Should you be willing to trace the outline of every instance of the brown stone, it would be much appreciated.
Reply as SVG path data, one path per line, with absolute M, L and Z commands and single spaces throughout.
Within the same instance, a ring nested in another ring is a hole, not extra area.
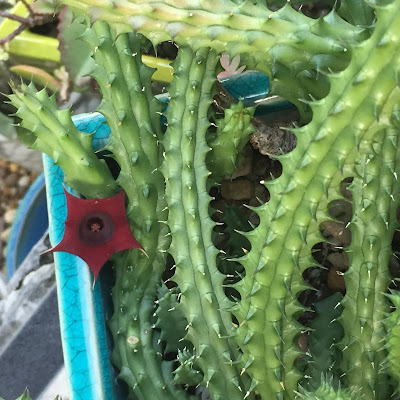
M 18 180 L 18 175 L 15 173 L 10 173 L 4 180 L 4 182 L 6 187 L 10 187 L 16 185 Z
M 257 212 L 251 212 L 248 218 L 248 220 L 252 225 L 257 226 L 260 224 L 260 218 Z
M 218 222 L 219 222 L 222 220 L 223 216 L 223 211 L 226 203 L 221 200 L 215 200 L 215 199 L 210 202 L 211 208 L 215 210 L 216 211 L 212 213 L 212 217 L 213 221 Z
M 15 163 L 13 162 L 9 164 L 9 170 L 14 173 L 18 171 L 20 167 Z
M 253 183 L 248 180 L 243 178 L 239 178 L 231 181 L 227 180 L 223 181 L 221 187 L 221 192 L 222 196 L 226 199 L 239 200 L 246 200 L 251 199 L 254 195 L 254 187 Z
M 352 198 L 352 194 L 350 190 L 348 188 L 351 183 L 353 180 L 353 178 L 351 176 L 350 178 L 346 178 L 341 182 L 340 186 L 340 190 L 341 192 L 345 198 L 350 199 Z
M 309 347 L 308 346 L 308 336 L 307 332 L 302 332 L 299 336 L 297 344 L 300 349 L 301 350 L 305 353 L 307 352 Z
M 329 270 L 328 277 L 328 281 L 327 281 L 329 288 L 330 288 L 336 292 L 340 292 L 344 294 L 346 289 L 346 287 L 343 275 L 343 271 L 337 268 L 333 267 Z
M 350 222 L 352 218 L 352 203 L 346 200 L 342 199 L 338 199 L 331 202 L 329 206 L 329 213 L 331 216 L 339 221 L 346 223 Z
M 8 196 L 12 195 L 11 194 L 11 190 L 7 187 L 3 187 L 5 188 L 2 188 L 2 194 L 7 197 Z
M 254 207 L 258 207 L 262 205 L 262 203 L 260 203 L 260 201 L 255 198 L 251 198 L 253 199 L 250 199 L 249 204 L 248 202 L 249 206 Z
M 267 189 L 264 185 L 258 183 L 256 184 L 255 185 L 255 197 L 260 200 L 264 203 L 268 201 L 270 196 L 269 197 L 269 193 Z
M 338 252 L 334 252 L 330 253 L 327 257 L 327 259 L 333 266 L 334 267 L 342 271 L 346 271 L 348 268 L 348 257 L 346 253 L 342 251 Z
M 328 240 L 336 245 L 347 247 L 351 244 L 351 232 L 343 223 L 334 221 L 328 221 L 321 222 L 321 228 L 325 231 L 324 236 L 330 239 Z
M 253 173 L 257 175 L 260 178 L 265 178 L 267 174 L 267 171 L 270 170 L 271 166 L 271 159 L 267 156 L 262 155 L 259 153 L 257 153 L 254 158 L 253 165 Z

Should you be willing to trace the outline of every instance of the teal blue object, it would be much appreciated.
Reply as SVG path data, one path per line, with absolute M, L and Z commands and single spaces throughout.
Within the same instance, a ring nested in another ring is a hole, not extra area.
M 65 364 L 71 389 L 71 400 L 119 400 L 123 398 L 120 393 L 121 389 L 117 387 L 114 372 L 110 361 L 104 316 L 107 311 L 103 306 L 109 299 L 101 297 L 101 288 L 103 284 L 101 275 L 92 291 L 92 283 L 93 278 L 85 263 L 78 257 L 64 252 L 56 252 L 55 259 L 59 304 L 61 333 L 63 345 Z M 43 159 L 47 191 L 47 198 L 49 217 L 49 230 L 50 240 L 53 246 L 61 241 L 64 231 L 64 222 L 67 214 L 66 203 L 63 186 L 63 174 L 61 170 L 48 156 L 44 155 Z M 237 99 L 245 98 L 246 103 L 251 104 L 266 97 L 269 87 L 268 78 L 264 75 L 251 72 L 226 79 L 222 82 Z M 93 133 L 93 146 L 95 150 L 102 148 L 110 138 L 110 131 L 103 116 L 97 113 L 76 115 L 73 120 L 78 129 L 87 133 Z M 162 101 L 168 103 L 168 93 L 158 97 Z
M 19 205 L 11 230 L 7 243 L 6 264 L 7 280 L 11 278 L 15 271 L 21 264 L 32 248 L 44 234 L 48 227 L 48 221 L 46 199 L 45 182 L 44 175 L 42 173 L 30 187 Z
M 243 73 L 230 76 L 226 78 L 220 79 L 220 82 L 224 87 L 236 101 L 242 100 L 246 107 L 252 106 L 256 104 L 266 97 L 270 89 L 269 79 L 266 75 L 256 71 L 248 71 Z
M 100 284 L 96 284 L 92 290 L 93 278 L 85 263 L 78 257 L 64 252 L 58 252 L 54 254 L 55 260 L 60 316 L 60 325 L 65 364 L 71 391 L 71 400 L 85 400 L 89 399 L 108 400 L 115 400 L 119 399 L 113 368 L 111 364 L 107 344 L 106 330 Z M 47 185 L 47 201 L 49 213 L 49 234 L 52 245 L 59 243 L 64 233 L 64 223 L 67 213 L 63 184 L 63 174 L 61 170 L 47 155 L 43 156 L 45 176 Z M 95 149 L 102 148 L 109 138 L 110 130 L 104 122 L 104 116 L 97 114 L 84 114 L 73 118 L 75 124 L 79 130 L 89 133 L 95 133 L 93 139 L 93 145 Z

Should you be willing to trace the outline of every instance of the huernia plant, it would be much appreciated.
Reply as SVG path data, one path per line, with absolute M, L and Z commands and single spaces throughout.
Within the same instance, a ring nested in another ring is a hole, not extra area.
M 32 132 L 31 146 L 50 155 L 63 169 L 67 183 L 89 199 L 113 196 L 122 188 L 128 196 L 127 215 L 131 230 L 148 255 L 137 250 L 123 251 L 112 258 L 117 281 L 113 290 L 114 314 L 110 322 L 114 343 L 113 360 L 135 399 L 187 399 L 196 396 L 193 387 L 207 388 L 212 399 L 388 399 L 398 395 L 398 292 L 389 292 L 391 243 L 398 224 L 396 215 L 399 199 L 400 21 L 400 0 L 371 2 L 343 1 L 339 9 L 316 21 L 287 5 L 277 11 L 270 10 L 263 1 L 198 0 L 195 4 L 188 0 L 102 0 L 63 0 L 87 28 L 81 38 L 92 48 L 94 63 L 92 73 L 104 97 L 98 111 L 105 116 L 113 134 L 106 147 L 121 169 L 116 181 L 92 150 L 90 137 L 75 130 L 68 111 L 58 111 L 54 99 L 30 86 L 15 87 L 10 101 L 17 107 L 22 126 Z M 213 242 L 214 223 L 210 216 L 210 188 L 234 171 L 238 155 L 254 129 L 251 123 L 254 111 L 233 103 L 219 119 L 213 107 L 220 56 L 227 51 L 235 69 L 239 54 L 241 66 L 268 74 L 272 92 L 294 103 L 301 114 L 301 127 L 292 130 L 298 142 L 294 151 L 276 157 L 284 170 L 279 178 L 265 182 L 271 200 L 254 209 L 261 222 L 252 230 L 242 233 L 251 245 L 231 266 L 235 279 L 226 285 L 226 277 L 219 269 L 220 254 Z M 307 355 L 298 345 L 303 331 L 311 330 L 297 321 L 308 309 L 298 299 L 310 286 L 303 278 L 306 269 L 319 266 L 312 255 L 313 246 L 326 240 L 320 232 L 320 223 L 334 220 L 329 213 L 329 204 L 340 199 L 352 202 L 351 244 L 345 249 L 350 267 L 344 274 L 346 295 L 316 307 L 317 314 L 310 333 Z M 141 34 L 155 45 L 171 39 L 179 46 L 170 92 L 166 131 L 162 132 L 160 119 L 164 106 L 151 94 L 151 70 L 141 63 Z M 162 278 L 166 268 L 173 271 L 174 288 L 167 289 Z M 350 180 L 351 201 L 343 197 L 343 184 Z M 323 334 L 322 325 L 331 327 L 336 334 Z M 176 355 L 174 363 L 165 353 Z M 321 314 L 333 317 L 323 322 Z M 229 289 L 237 296 L 226 295 Z

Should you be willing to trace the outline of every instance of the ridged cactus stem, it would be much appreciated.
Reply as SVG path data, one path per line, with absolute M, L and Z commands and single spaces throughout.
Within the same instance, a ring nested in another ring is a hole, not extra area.
M 255 5 L 248 1 L 238 4 L 224 0 L 201 0 L 193 8 L 193 2 L 186 0 L 176 2 L 153 0 L 145 2 L 138 0 L 125 1 L 69 0 L 63 0 L 62 2 L 81 12 L 91 15 L 96 19 L 103 19 L 112 23 L 132 26 L 135 31 L 143 34 L 155 43 L 172 39 L 179 44 L 184 44 L 202 46 L 210 46 L 219 52 L 228 50 L 236 53 L 253 52 L 260 51 L 267 54 L 274 46 L 283 46 L 288 45 L 305 53 L 301 58 L 305 60 L 316 54 L 329 54 L 336 55 L 346 51 L 345 40 L 355 39 L 362 29 L 357 28 L 343 21 L 336 31 L 332 30 L 329 39 L 319 35 L 319 23 L 303 14 L 296 12 L 289 6 L 273 12 L 263 5 Z
M 120 378 L 125 380 L 139 399 L 186 399 L 186 395 L 180 388 L 172 386 L 172 375 L 165 372 L 161 359 L 162 345 L 157 340 L 158 334 L 155 330 L 155 317 L 153 317 L 156 305 L 157 291 L 165 265 L 165 253 L 160 252 L 166 247 L 165 240 L 158 241 L 162 226 L 159 221 L 166 220 L 166 211 L 163 205 L 164 182 L 162 174 L 157 170 L 159 153 L 157 136 L 160 132 L 160 104 L 151 94 L 151 79 L 152 70 L 141 63 L 140 54 L 140 37 L 136 35 L 129 37 L 126 33 L 116 37 L 106 22 L 99 21 L 83 35 L 93 49 L 93 57 L 96 62 L 92 75 L 97 81 L 104 97 L 98 111 L 104 114 L 113 134 L 107 147 L 121 168 L 117 182 L 126 191 L 129 201 L 128 216 L 133 233 L 147 252 L 147 256 L 136 251 L 131 251 L 127 256 L 123 254 L 114 256 L 114 264 L 116 272 L 116 284 L 113 291 L 114 314 L 110 322 L 114 339 L 114 361 L 120 369 Z
M 301 113 L 305 122 L 309 120 L 306 105 L 300 101 L 309 101 L 310 97 L 320 99 L 327 94 L 329 87 L 322 74 L 329 71 L 341 71 L 348 65 L 353 45 L 369 36 L 369 30 L 352 25 L 341 19 L 334 10 L 326 16 L 317 20 L 308 17 L 296 11 L 288 4 L 276 11 L 272 11 L 263 5 L 248 1 L 234 3 L 228 0 L 199 0 L 194 7 L 193 1 L 185 0 L 176 1 L 106 0 L 101 1 L 87 0 L 62 0 L 62 3 L 69 5 L 78 12 L 90 15 L 95 20 L 99 19 L 108 21 L 120 31 L 135 31 L 143 34 L 152 41 L 154 46 L 163 41 L 171 40 L 180 45 L 187 45 L 193 48 L 210 47 L 220 53 L 228 51 L 231 55 L 247 53 L 252 59 L 251 68 L 267 74 L 271 79 L 271 89 L 274 94 L 281 96 L 295 104 Z
M 394 395 L 398 395 L 400 388 L 400 334 L 399 311 L 400 313 L 400 292 L 396 290 L 387 295 L 395 308 L 388 314 L 384 321 L 386 330 L 385 341 L 385 347 L 388 352 L 388 357 L 385 361 L 384 366 L 394 379 Z
M 295 318 L 302 309 L 296 299 L 296 295 L 307 286 L 302 283 L 302 271 L 316 263 L 311 256 L 312 247 L 324 239 L 319 231 L 319 224 L 330 217 L 326 211 L 328 202 L 339 197 L 340 181 L 346 177 L 356 175 L 354 164 L 361 139 L 373 141 L 373 134 L 386 127 L 394 104 L 399 101 L 398 92 L 398 67 L 400 59 L 400 0 L 377 9 L 378 21 L 372 37 L 354 48 L 350 64 L 343 72 L 330 76 L 331 89 L 327 97 L 311 104 L 313 119 L 309 124 L 295 131 L 298 140 L 297 146 L 292 152 L 278 158 L 282 162 L 283 172 L 279 178 L 266 184 L 272 198 L 269 202 L 257 209 L 260 219 L 260 226 L 246 235 L 251 244 L 251 250 L 241 261 L 246 270 L 246 277 L 236 285 L 242 296 L 236 315 L 240 323 L 238 341 L 243 350 L 245 367 L 249 374 L 257 383 L 256 389 L 264 399 L 293 398 L 297 385 L 299 374 L 294 367 L 294 362 L 299 352 L 294 342 L 301 329 Z M 345 328 L 353 325 L 353 320 L 344 324 Z M 348 301 L 348 307 L 356 306 Z M 352 337 L 351 329 L 347 334 Z
M 113 290 L 114 315 L 110 321 L 110 327 L 113 334 L 114 342 L 113 362 L 120 368 L 119 378 L 125 381 L 138 399 L 173 400 L 188 400 L 188 395 L 172 382 L 172 378 L 170 363 L 161 360 L 162 344 L 155 329 L 155 320 L 152 316 L 155 311 L 155 292 L 158 288 L 160 280 L 159 271 L 165 269 L 160 258 L 144 261 L 139 259 L 132 251 L 127 256 L 119 255 L 114 258 L 114 266 L 116 273 L 116 281 Z
M 107 23 L 99 21 L 93 25 L 93 29 L 96 34 L 96 39 L 88 39 L 92 45 L 96 66 L 91 74 L 99 84 L 104 98 L 98 109 L 106 118 L 112 132 L 112 136 L 107 147 L 113 154 L 121 168 L 117 181 L 126 191 L 129 199 L 128 217 L 132 216 L 140 238 L 147 235 L 156 237 L 159 218 L 156 213 L 157 207 L 163 196 L 163 177 L 157 170 L 159 163 L 158 137 L 160 133 L 160 116 L 161 104 L 151 95 L 151 75 L 153 70 L 141 63 L 140 57 L 139 38 L 135 37 L 131 42 L 127 34 L 120 35 L 114 42 L 115 38 Z
M 344 276 L 346 284 L 346 295 L 342 304 L 344 308 L 342 316 L 339 320 L 345 329 L 345 336 L 340 345 L 343 355 L 342 370 L 344 374 L 344 381 L 349 387 L 356 386 L 360 388 L 358 395 L 364 399 L 384 400 L 390 397 L 387 372 L 383 366 L 387 354 L 382 342 L 385 332 L 383 321 L 385 315 L 390 309 L 385 293 L 390 281 L 389 260 L 392 254 L 391 244 L 394 232 L 398 225 L 396 218 L 393 218 L 400 203 L 400 188 L 396 179 L 400 175 L 399 150 L 400 139 L 398 130 L 389 128 L 374 134 L 374 145 L 369 141 L 361 144 L 360 155 L 357 160 L 358 170 L 350 189 L 353 194 L 353 208 L 354 218 L 350 225 L 352 240 L 348 250 L 349 260 L 349 269 Z
M 114 195 L 119 189 L 104 160 L 98 159 L 92 147 L 92 135 L 78 131 L 72 122 L 69 109 L 59 110 L 54 96 L 49 97 L 45 88 L 38 92 L 32 83 L 28 86 L 23 84 L 19 87 L 12 85 L 14 94 L 9 96 L 11 103 L 18 109 L 15 115 L 22 119 L 21 126 L 31 132 L 25 138 L 25 142 L 32 148 L 47 154 L 61 167 L 65 175 L 65 183 L 71 186 L 88 198 L 101 198 Z
M 356 393 L 353 397 L 353 393 L 346 389 L 344 390 L 340 388 L 334 389 L 332 379 L 326 379 L 323 375 L 321 378 L 321 383 L 317 389 L 313 392 L 307 391 L 303 389 L 298 393 L 296 399 L 301 400 L 355 400 L 359 398 Z
M 217 122 L 217 128 L 215 138 L 210 144 L 211 150 L 207 158 L 209 167 L 215 181 L 220 182 L 225 177 L 231 174 L 237 166 L 237 157 L 249 140 L 251 133 L 255 130 L 251 122 L 255 109 L 254 107 L 248 108 L 244 108 L 242 101 L 237 104 L 233 104 L 228 108 L 224 110 L 224 118 Z
M 231 304 L 225 295 L 223 289 L 224 276 L 217 270 L 216 261 L 218 251 L 212 243 L 212 232 L 214 224 L 209 215 L 209 203 L 211 198 L 207 190 L 207 180 L 210 173 L 207 169 L 205 161 L 207 154 L 210 150 L 206 142 L 206 134 L 210 124 L 208 117 L 209 108 L 213 100 L 213 85 L 215 81 L 215 71 L 218 60 L 216 53 L 207 48 L 194 51 L 187 47 L 180 47 L 178 59 L 174 62 L 175 74 L 170 89 L 171 100 L 167 112 L 168 126 L 163 143 L 165 148 L 165 159 L 162 169 L 166 182 L 166 198 L 169 210 L 168 222 L 171 232 L 172 242 L 169 250 L 176 264 L 176 271 L 173 278 L 178 284 L 181 292 L 180 306 L 188 322 L 186 339 L 192 342 L 195 347 L 195 366 L 201 369 L 204 375 L 203 385 L 207 387 L 214 400 L 231 399 L 242 400 L 246 394 L 245 376 L 240 376 L 240 369 L 236 363 L 239 353 L 236 346 L 229 337 L 232 333 L 233 325 L 228 309 Z

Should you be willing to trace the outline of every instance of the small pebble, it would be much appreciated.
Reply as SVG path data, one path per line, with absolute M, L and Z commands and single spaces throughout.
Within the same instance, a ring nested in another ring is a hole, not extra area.
M 5 178 L 4 182 L 6 187 L 10 187 L 15 185 L 18 181 L 18 175 L 15 173 L 11 173 Z
M 11 190 L 7 187 L 3 187 L 2 189 L 2 193 L 4 197 L 10 196 L 11 194 Z
M 9 175 L 4 179 L 5 186 L 8 187 L 14 186 L 18 181 L 18 175 L 13 173 Z
M 10 209 L 6 211 L 4 215 L 4 222 L 11 225 L 15 217 L 17 210 L 15 209 Z
M 19 164 L 14 163 L 10 163 L 9 166 L 9 170 L 14 173 L 18 171 L 21 168 L 17 165 Z
M 5 242 L 7 241 L 11 231 L 11 226 L 7 228 L 1 232 L 0 239 L 1 240 Z
M 339 252 L 334 252 L 330 253 L 327 257 L 327 260 L 336 268 L 343 271 L 347 270 L 349 265 L 348 258 L 347 254 L 343 251 Z
M 30 182 L 30 178 L 26 175 L 22 176 L 18 181 L 18 186 L 22 188 L 27 188 L 25 187 L 29 186 Z

